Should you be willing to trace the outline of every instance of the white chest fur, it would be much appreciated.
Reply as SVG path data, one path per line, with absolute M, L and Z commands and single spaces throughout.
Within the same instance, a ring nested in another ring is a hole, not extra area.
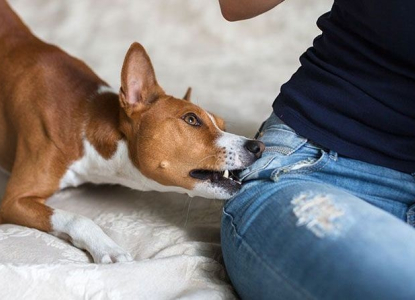
M 103 158 L 87 140 L 84 140 L 84 156 L 80 159 L 72 164 L 60 181 L 60 188 L 72 187 L 80 185 L 87 182 L 98 184 L 118 184 L 129 187 L 136 190 L 186 193 L 193 197 L 192 191 L 180 187 L 166 186 L 160 184 L 144 176 L 132 163 L 129 157 L 127 145 L 125 141 L 121 140 L 118 143 L 117 149 L 113 156 L 109 159 Z

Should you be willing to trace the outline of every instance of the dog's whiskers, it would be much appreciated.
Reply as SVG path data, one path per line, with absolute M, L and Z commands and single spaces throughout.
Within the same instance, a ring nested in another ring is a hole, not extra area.
M 208 156 L 207 156 L 196 163 L 197 165 L 206 160 L 212 157 L 216 157 L 219 155 L 215 154 L 213 154 Z

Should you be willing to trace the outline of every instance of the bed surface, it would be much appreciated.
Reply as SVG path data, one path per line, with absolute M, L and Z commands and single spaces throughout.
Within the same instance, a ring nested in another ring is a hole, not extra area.
M 222 264 L 219 229 L 222 202 L 184 196 L 179 194 L 135 191 L 119 186 L 102 186 L 86 185 L 76 189 L 67 189 L 53 196 L 48 202 L 50 206 L 78 213 L 91 218 L 114 240 L 133 255 L 135 262 L 104 265 L 93 264 L 89 255 L 58 238 L 34 229 L 13 225 L 0 225 L 0 299 L 83 299 L 136 299 L 137 295 L 142 299 L 186 299 L 191 298 L 232 299 L 234 295 Z M 7 180 L 7 175 L 1 174 L 2 188 Z

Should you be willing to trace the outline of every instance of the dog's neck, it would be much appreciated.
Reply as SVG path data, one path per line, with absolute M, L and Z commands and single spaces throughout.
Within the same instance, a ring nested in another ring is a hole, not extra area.
M 122 140 L 123 136 L 119 129 L 119 119 L 120 109 L 119 105 L 118 94 L 112 89 L 110 87 L 101 85 L 94 94 L 89 97 L 86 104 L 86 118 L 84 128 L 84 137 L 96 150 L 99 155 L 106 159 L 112 158 L 117 149 L 118 141 Z
M 127 143 L 125 140 L 122 139 L 117 142 L 117 150 L 111 158 L 107 159 L 103 158 L 91 144 L 86 140 L 84 140 L 84 156 L 79 160 L 72 164 L 60 182 L 60 188 L 78 186 L 84 183 L 89 182 L 97 184 L 119 184 L 136 190 L 147 191 L 174 192 L 183 193 L 187 193 L 192 196 L 190 191 L 184 189 L 179 187 L 167 186 L 162 185 L 153 180 L 146 177 L 134 166 L 129 157 Z
M 128 142 L 119 130 L 119 112 L 118 95 L 113 91 L 107 88 L 100 88 L 96 94 L 88 100 L 88 107 L 87 109 L 88 119 L 85 125 L 85 131 L 83 141 L 83 156 L 72 164 L 60 182 L 60 188 L 78 186 L 87 182 L 91 182 L 97 184 L 118 184 L 129 187 L 136 190 L 147 191 L 175 192 L 192 194 L 191 192 L 180 187 L 166 186 L 160 184 L 155 181 L 144 176 L 131 161 L 128 149 Z
M 83 152 L 81 157 L 70 165 L 65 175 L 61 180 L 60 187 L 76 186 L 89 181 L 97 184 L 102 183 L 117 183 L 117 179 L 132 177 L 127 175 L 129 168 L 125 165 L 130 162 L 128 151 L 127 143 L 119 130 L 119 110 L 118 95 L 110 88 L 106 86 L 100 86 L 95 92 L 87 97 L 85 104 L 85 120 L 83 125 L 82 136 Z

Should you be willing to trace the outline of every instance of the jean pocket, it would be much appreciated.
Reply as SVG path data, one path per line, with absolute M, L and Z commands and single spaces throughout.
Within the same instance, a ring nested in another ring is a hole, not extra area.
M 278 124 L 277 126 L 270 126 L 264 130 L 258 139 L 265 144 L 265 149 L 262 155 L 262 157 L 249 167 L 241 172 L 239 175 L 241 181 L 257 179 L 261 178 L 266 179 L 272 173 L 272 168 L 286 160 L 300 149 L 307 143 L 307 139 L 300 136 L 290 129 L 285 125 Z
M 268 155 L 264 154 L 261 158 L 257 160 L 254 164 L 249 167 L 241 172 L 238 176 L 240 181 L 252 180 L 255 179 L 264 178 L 268 177 L 263 172 L 267 172 L 268 168 L 267 167 L 276 159 L 278 155 Z

